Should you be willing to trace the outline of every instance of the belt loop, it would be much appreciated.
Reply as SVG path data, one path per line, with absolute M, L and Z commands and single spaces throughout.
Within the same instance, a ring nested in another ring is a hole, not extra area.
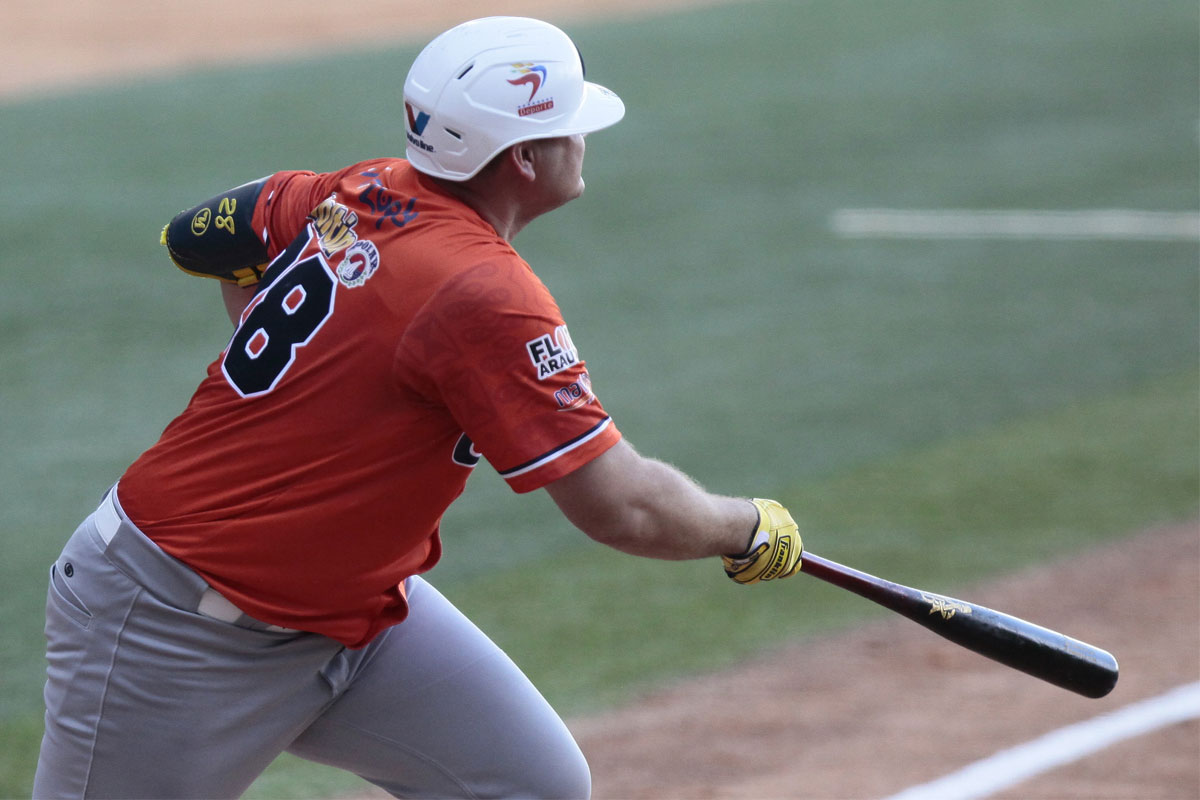
M 114 497 L 116 487 L 114 486 L 105 497 L 94 514 L 93 519 L 98 533 L 105 545 L 110 544 L 121 523 L 121 518 L 115 506 Z
M 241 610 L 221 594 L 209 587 L 202 594 L 196 610 L 199 614 L 228 623 L 234 623 L 244 614 Z

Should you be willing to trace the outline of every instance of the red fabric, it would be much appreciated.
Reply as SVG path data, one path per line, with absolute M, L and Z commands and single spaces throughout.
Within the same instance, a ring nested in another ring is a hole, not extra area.
M 446 507 L 461 493 L 473 464 L 470 442 L 519 493 L 539 488 L 585 464 L 616 443 L 621 436 L 598 402 L 554 300 L 526 263 L 481 217 L 399 159 L 367 161 L 327 175 L 288 171 L 271 177 L 260 197 L 253 221 L 276 258 L 231 344 L 212 365 L 186 409 L 120 479 L 121 504 L 138 527 L 252 617 L 274 624 L 322 633 L 351 646 L 360 646 L 408 613 L 401 584 L 406 577 L 430 569 L 440 556 L 439 521 Z M 268 359 L 250 353 L 282 353 L 279 367 L 266 370 L 275 383 L 250 386 L 240 375 L 260 376 Z M 283 326 L 295 324 L 316 330 L 289 351 Z

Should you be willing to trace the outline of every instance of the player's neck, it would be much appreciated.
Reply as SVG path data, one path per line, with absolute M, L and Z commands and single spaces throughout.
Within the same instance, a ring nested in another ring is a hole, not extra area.
M 437 181 L 443 189 L 470 207 L 495 229 L 498 235 L 510 242 L 537 214 L 528 212 L 516 184 L 485 179 L 463 182 Z

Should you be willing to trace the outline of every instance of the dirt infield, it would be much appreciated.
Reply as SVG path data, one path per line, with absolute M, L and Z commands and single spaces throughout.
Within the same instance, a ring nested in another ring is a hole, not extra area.
M 1081 698 L 949 644 L 905 619 L 887 619 L 850 634 L 799 644 L 733 671 L 686 682 L 613 712 L 571 723 L 592 764 L 598 798 L 879 798 L 939 777 L 1001 750 L 1200 678 L 1200 540 L 1196 524 L 1155 530 L 1090 554 L 960 593 L 963 598 L 1031 620 L 1114 651 L 1123 671 L 1115 692 L 1100 701 Z M 1193 721 L 1112 748 L 995 796 L 1009 798 L 1188 798 L 1200 797 L 1200 723 Z
M 1078 698 L 945 643 L 904 619 L 883 619 L 851 634 L 796 644 L 733 671 L 689 680 L 603 715 L 569 720 L 593 767 L 597 798 L 878 798 L 928 780 L 1050 731 L 1200 679 L 1200 526 L 1194 523 L 1153 530 L 1098 551 L 958 594 L 1111 649 L 1122 663 L 1122 678 L 1114 694 L 1098 702 Z M 525 2 L 353 0 L 334 5 L 323 0 L 210 0 L 203 5 L 170 0 L 5 0 L 0 6 L 0 38 L 7 68 L 0 70 L 0 99 L 238 59 L 260 59 L 297 52 L 327 53 L 349 41 L 366 45 L 399 38 L 421 39 L 455 21 L 487 13 L 551 14 L 560 23 L 602 15 L 632 16 L 722 0 L 549 0 Z M 1200 722 L 1193 720 L 1123 743 L 996 795 L 1003 798 L 1200 799 Z
M 621 18 L 666 12 L 676 8 L 718 4 L 730 0 L 524 0 L 517 2 L 478 0 L 429 1 L 399 0 L 345 0 L 336 4 L 323 0 L 209 0 L 201 4 L 175 0 L 5 0 L 0 5 L 0 97 L 25 95 L 65 87 L 118 81 L 138 76 L 175 72 L 194 66 L 302 55 L 319 55 L 402 40 L 419 42 L 459 21 L 487 15 L 506 14 L 545 17 L 561 24 L 594 17 Z

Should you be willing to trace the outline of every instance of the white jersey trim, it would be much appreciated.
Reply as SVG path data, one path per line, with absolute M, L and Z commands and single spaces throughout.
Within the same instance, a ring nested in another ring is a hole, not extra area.
M 603 432 L 611 422 L 611 417 L 606 416 L 601 422 L 585 433 L 578 437 L 531 461 L 509 470 L 498 472 L 505 480 L 528 473 L 546 465 L 590 441 Z

